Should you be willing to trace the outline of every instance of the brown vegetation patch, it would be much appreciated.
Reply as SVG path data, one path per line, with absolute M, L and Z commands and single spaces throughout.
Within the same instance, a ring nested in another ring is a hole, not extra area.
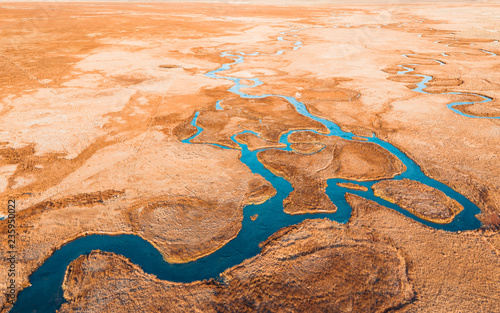
M 167 262 L 172 263 L 182 263 L 194 260 L 213 252 L 235 237 L 241 227 L 241 208 L 236 208 L 236 203 L 215 203 L 193 198 L 174 198 L 158 201 L 150 200 L 143 204 L 135 206 L 130 209 L 130 221 L 134 232 L 150 242 L 161 252 Z M 229 223 L 221 223 L 220 220 L 229 220 Z M 202 237 L 207 240 L 199 241 L 197 237 Z M 215 247 L 212 242 L 218 242 Z
M 72 206 L 89 207 L 97 204 L 101 204 L 108 200 L 112 199 L 124 194 L 124 191 L 110 190 L 104 191 L 96 191 L 98 192 L 80 194 L 69 196 L 56 200 L 43 201 L 26 209 L 19 212 L 18 216 L 24 219 L 24 222 L 28 222 L 28 219 L 35 218 L 37 214 L 41 214 L 46 210 L 56 210 L 67 207 Z
M 496 213 L 481 213 L 475 216 L 482 222 L 482 229 L 497 231 L 499 231 L 500 229 L 500 214 Z
M 186 139 L 196 134 L 198 130 L 196 127 L 191 124 L 192 121 L 195 115 L 195 113 L 193 113 L 190 117 L 186 119 L 173 128 L 172 133 L 175 136 L 181 141 Z
M 253 86 L 254 84 L 255 83 L 251 80 L 245 79 L 241 79 L 240 82 L 240 84 L 248 86 Z
M 169 69 L 178 68 L 182 68 L 182 67 L 178 65 L 173 65 L 168 64 L 164 65 L 160 65 L 159 67 L 163 69 Z
M 500 102 L 495 99 L 489 102 L 483 103 L 477 103 L 461 105 L 455 106 L 454 108 L 466 114 L 475 116 L 490 117 L 500 117 Z
M 202 88 L 196 93 L 184 95 L 171 95 L 151 99 L 151 109 L 146 106 L 146 110 L 151 110 L 151 114 L 142 114 L 137 116 L 133 113 L 132 119 L 141 125 L 135 129 L 147 128 L 152 118 L 151 126 L 156 127 L 161 131 L 169 138 L 175 138 L 180 141 L 188 138 L 197 133 L 197 128 L 191 124 L 196 112 L 211 111 L 215 110 L 215 104 L 218 99 L 224 98 L 230 96 L 226 86 L 213 88 Z M 114 131 L 131 131 L 135 128 L 126 128 L 130 123 L 115 123 L 112 127 L 120 127 L 117 129 L 113 128 Z M 117 117 L 122 115 L 118 113 Z M 131 113 L 134 112 L 132 107 Z
M 338 186 L 355 190 L 368 191 L 368 188 L 365 186 L 360 185 L 352 183 L 337 183 Z
M 456 215 L 463 210 L 462 205 L 447 196 L 441 191 L 429 186 L 423 184 L 417 181 L 406 179 L 400 180 L 387 180 L 377 183 L 372 186 L 375 195 L 391 202 L 395 203 L 402 208 L 423 219 L 431 222 L 443 224 L 450 223 Z
M 237 114 L 232 110 L 219 110 L 215 111 L 201 111 L 197 120 L 197 125 L 204 129 L 197 137 L 192 140 L 193 143 L 213 143 L 236 149 L 240 149 L 239 145 L 230 138 L 235 134 L 242 131 L 239 125 L 247 119 L 241 114 Z
M 223 246 L 237 235 L 241 227 L 242 216 L 242 210 L 245 205 L 262 203 L 276 194 L 276 190 L 267 182 L 258 177 L 254 177 L 249 180 L 245 197 L 246 201 L 235 201 L 240 199 L 233 199 L 213 201 L 190 197 L 167 197 L 149 198 L 145 200 L 138 200 L 124 212 L 131 228 L 130 233 L 137 234 L 155 246 L 169 263 L 182 263 L 195 260 L 215 251 Z
M 386 79 L 393 81 L 401 83 L 419 83 L 422 79 L 422 77 L 413 75 L 409 75 L 401 74 L 400 75 L 396 75 L 390 76 Z
M 318 152 L 325 147 L 325 145 L 321 143 L 294 143 L 290 145 L 290 148 L 295 152 L 301 153 L 304 154 L 313 154 Z
M 9 199 L 21 199 L 25 198 L 30 194 L 43 191 L 55 185 L 67 176 L 79 168 L 93 155 L 100 149 L 114 143 L 114 141 L 107 141 L 102 137 L 91 144 L 76 157 L 72 159 L 65 159 L 61 153 L 50 153 L 39 156 L 35 154 L 36 150 L 34 144 L 19 148 L 0 148 L 0 164 L 18 164 L 15 172 L 9 177 L 6 191 L 0 194 L 0 200 L 5 202 Z M 17 188 L 15 185 L 16 179 L 29 176 L 33 181 Z
M 286 147 L 286 144 L 281 143 L 277 142 L 271 142 L 263 139 L 259 137 L 252 133 L 246 133 L 242 134 L 239 134 L 234 138 L 239 142 L 247 145 L 249 150 L 252 151 L 261 149 L 272 148 L 279 148 Z
M 228 292 L 224 294 L 227 298 L 218 305 L 218 310 L 243 312 L 258 311 L 281 312 L 306 312 L 310 311 L 321 312 L 336 311 L 341 312 L 352 310 L 356 312 L 369 312 L 382 311 L 402 305 L 413 297 L 412 289 L 407 279 L 405 261 L 398 251 L 385 242 L 377 241 L 367 232 L 354 232 L 334 222 L 323 220 L 307 220 L 296 226 L 291 226 L 280 230 L 263 243 L 260 255 L 245 261 L 241 264 L 225 271 L 222 275 L 228 287 Z
M 456 78 L 449 78 L 433 77 L 432 80 L 427 83 L 427 86 L 432 87 L 448 87 L 452 86 L 454 87 L 459 86 L 463 84 L 463 80 Z
M 230 137 L 245 129 L 253 131 L 259 134 L 262 139 L 271 142 L 278 143 L 279 139 L 282 134 L 295 129 L 310 129 L 325 133 L 328 131 L 324 125 L 308 118 L 297 112 L 292 104 L 280 97 L 267 97 L 263 99 L 252 99 L 234 98 L 224 100 L 223 104 L 224 110 L 206 111 L 201 111 L 196 124 L 204 129 L 197 137 L 193 139 L 193 143 L 214 143 L 237 149 L 240 147 Z M 257 141 L 254 137 L 253 141 Z
M 328 137 L 310 132 L 295 132 L 288 137 L 291 143 L 312 143 L 319 142 L 325 145 L 324 149 L 312 155 L 279 150 L 270 150 L 262 151 L 257 154 L 259 161 L 276 175 L 283 177 L 292 183 L 294 189 L 284 201 L 285 212 L 293 214 L 320 212 L 331 212 L 337 209 L 325 193 L 327 179 L 340 178 L 362 181 L 390 178 L 404 171 L 405 167 L 400 160 L 386 150 L 375 144 L 366 142 L 350 141 L 336 137 Z
M 394 75 L 395 74 L 399 74 L 397 73 L 403 70 L 403 68 L 401 67 L 396 65 L 394 66 L 390 66 L 383 69 L 382 70 L 383 72 Z M 395 76 L 389 76 L 392 77 L 397 77 Z M 407 66 L 405 67 L 409 67 L 411 66 Z
M 360 97 L 360 93 L 352 90 L 330 86 L 326 86 L 324 87 L 316 87 L 305 90 L 301 92 L 301 99 L 311 102 L 316 100 L 321 101 L 337 101 L 341 102 L 346 101 L 351 101 L 356 99 Z
M 473 312 L 478 310 L 478 301 L 481 302 L 481 311 L 488 312 L 496 310 L 500 296 L 500 287 L 498 283 L 500 276 L 498 269 L 500 265 L 499 250 L 500 237 L 496 236 L 496 249 L 494 236 L 485 238 L 485 232 L 479 231 L 452 232 L 430 228 L 394 210 L 381 206 L 374 202 L 352 194 L 346 194 L 346 199 L 353 209 L 351 218 L 347 225 L 354 230 L 372 230 L 375 238 L 382 238 L 388 240 L 403 253 L 408 263 L 407 271 L 409 279 L 417 296 L 415 300 L 396 312 L 434 312 L 438 308 L 444 308 L 448 312 Z
M 433 77 L 433 79 L 426 84 L 428 86 L 423 90 L 430 93 L 440 93 L 453 92 L 457 90 L 455 87 L 461 86 L 464 82 L 463 80 L 456 78 L 451 78 Z
M 225 283 L 221 284 L 213 280 L 183 284 L 159 280 L 155 276 L 143 273 L 142 269 L 123 257 L 110 253 L 95 251 L 72 262 L 67 271 L 64 281 L 64 295 L 68 302 L 62 305 L 61 312 L 73 312 L 78 309 L 108 312 L 118 309 L 122 312 L 135 312 L 139 311 L 160 312 L 167 310 L 174 312 L 196 311 L 211 312 L 286 312 L 327 311 L 331 312 L 352 310 L 358 312 L 380 312 L 405 305 L 414 295 L 406 274 L 406 263 L 400 252 L 390 244 L 376 239 L 367 232 L 354 233 L 347 228 L 327 220 L 311 220 L 281 230 L 269 238 L 263 245 L 261 254 L 225 271 L 223 275 Z
M 355 140 L 363 141 L 367 141 L 368 139 L 363 137 L 353 136 L 352 139 Z

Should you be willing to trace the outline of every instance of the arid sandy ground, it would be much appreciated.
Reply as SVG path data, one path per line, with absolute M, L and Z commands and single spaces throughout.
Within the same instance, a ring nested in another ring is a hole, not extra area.
M 197 131 L 190 123 L 196 111 L 200 111 L 199 124 L 206 130 L 194 142 L 234 145 L 229 139 L 243 125 L 260 133 L 262 138 L 241 135 L 235 139 L 252 147 L 280 147 L 277 139 L 284 131 L 302 128 L 324 132 L 321 126 L 277 100 L 268 98 L 264 108 L 228 92 L 232 82 L 207 78 L 203 74 L 232 60 L 220 56 L 221 51 L 270 52 L 293 48 L 293 41 L 275 41 L 281 32 L 297 29 L 295 39 L 303 41 L 302 48 L 279 55 L 252 57 L 223 74 L 247 79 L 258 77 L 265 83 L 246 92 L 253 94 L 271 93 L 294 96 L 314 114 L 332 121 L 360 136 L 373 133 L 402 150 L 431 177 L 448 185 L 479 206 L 484 230 L 454 234 L 431 230 L 396 213 L 349 195 L 348 199 L 358 217 L 345 227 L 326 221 L 305 222 L 291 232 L 306 232 L 310 242 L 296 244 L 293 251 L 312 264 L 317 257 L 330 264 L 339 252 L 333 243 L 339 235 L 353 251 L 360 241 L 365 259 L 383 264 L 380 255 L 389 255 L 380 289 L 370 291 L 362 302 L 348 303 L 349 290 L 335 291 L 338 297 L 331 299 L 331 291 L 320 287 L 347 272 L 340 269 L 323 283 L 312 273 L 310 284 L 321 296 L 300 303 L 305 308 L 329 309 L 332 305 L 359 310 L 377 311 L 392 308 L 410 312 L 467 311 L 479 302 L 481 312 L 491 312 L 499 300 L 500 273 L 498 224 L 500 211 L 500 119 L 472 118 L 456 114 L 445 106 L 450 102 L 478 97 L 440 94 L 446 92 L 476 93 L 493 98 L 491 102 L 458 107 L 465 113 L 480 117 L 500 117 L 500 58 L 484 51 L 500 54 L 500 5 L 492 3 L 445 3 L 438 4 L 362 5 L 318 4 L 307 6 L 179 3 L 157 4 L 0 4 L 0 200 L 6 205 L 8 199 L 16 199 L 18 210 L 18 290 L 29 285 L 28 276 L 63 244 L 88 234 L 136 234 L 154 244 L 169 262 L 186 262 L 216 251 L 240 232 L 244 206 L 265 201 L 276 192 L 269 182 L 239 162 L 240 152 L 203 144 L 185 144 L 180 141 Z M 335 206 L 323 195 L 327 177 L 390 178 L 401 170 L 401 164 L 366 144 L 346 145 L 336 163 L 325 159 L 328 172 L 319 172 L 304 159 L 320 162 L 323 155 L 345 146 L 331 139 L 320 141 L 297 140 L 293 154 L 267 150 L 259 154 L 265 166 L 275 165 L 296 188 L 288 200 L 288 213 L 310 211 L 306 204 L 316 200 L 314 207 L 334 212 Z M 282 276 L 267 285 L 245 271 L 272 272 L 271 265 L 279 270 L 283 236 L 268 239 L 269 250 L 226 272 L 230 284 L 225 287 L 200 283 L 180 287 L 179 308 L 192 301 L 204 305 L 189 288 L 205 299 L 216 292 L 220 298 L 199 309 L 228 310 L 232 298 L 242 310 L 276 309 L 266 302 L 250 304 L 243 299 L 261 299 L 265 293 L 285 284 Z M 169 282 L 157 281 L 118 256 L 97 254 L 76 260 L 76 267 L 99 259 L 132 269 L 125 274 L 140 277 L 149 288 L 170 288 Z M 91 300 L 77 296 L 91 287 L 66 280 L 67 311 L 109 310 L 92 306 Z M 434 76 L 425 95 L 411 90 L 419 80 L 414 76 L 397 74 L 406 63 L 417 73 Z M 0 251 L 7 251 L 6 220 L 0 222 Z M 83 282 L 95 279 L 75 269 L 68 276 L 82 275 Z M 285 307 L 297 299 L 276 294 Z M 1 254 L 0 276 L 7 271 L 6 256 Z M 248 284 L 257 286 L 253 294 L 241 295 Z M 120 301 L 116 292 L 109 295 L 112 306 Z M 215 101 L 222 99 L 223 112 L 215 110 Z M 369 172 L 357 172 L 359 163 L 369 167 Z M 329 227 L 335 228 L 335 234 L 319 234 Z M 366 269 L 366 276 L 381 274 L 374 269 Z M 10 309 L 1 295 L 2 312 Z M 307 232 L 317 222 L 322 230 Z M 6 289 L 5 280 L 0 279 L 0 290 Z M 315 245 L 326 251 L 308 251 Z M 305 273 L 298 281 L 309 281 Z M 301 185 L 305 177 L 311 184 Z

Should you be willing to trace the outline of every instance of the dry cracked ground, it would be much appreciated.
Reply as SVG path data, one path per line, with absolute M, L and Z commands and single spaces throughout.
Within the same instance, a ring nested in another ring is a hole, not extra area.
M 63 287 L 66 301 L 60 312 L 260 312 L 496 312 L 500 301 L 500 118 L 500 87 L 500 5 L 490 2 L 449 2 L 433 4 L 402 2 L 394 6 L 366 2 L 358 5 L 294 3 L 290 5 L 224 3 L 105 4 L 54 4 L 0 3 L 0 198 L 7 218 L 7 200 L 17 201 L 17 291 L 29 286 L 29 276 L 67 242 L 91 234 L 135 234 L 152 243 L 171 264 L 193 261 L 220 249 L 241 230 L 244 206 L 264 202 L 276 193 L 272 184 L 240 162 L 241 153 L 232 137 L 243 129 L 255 131 L 234 138 L 252 149 L 281 148 L 280 135 L 294 129 L 308 130 L 290 135 L 293 151 L 263 150 L 257 155 L 266 168 L 291 182 L 294 190 L 283 203 L 286 214 L 335 212 L 337 206 L 325 195 L 326 181 L 332 177 L 360 181 L 388 179 L 374 186 L 375 192 L 424 219 L 447 223 L 463 208 L 433 188 L 411 181 L 390 181 L 406 168 L 395 156 L 374 144 L 323 136 L 327 131 L 323 125 L 300 114 L 283 98 L 243 99 L 228 90 L 234 83 L 202 75 L 234 60 L 220 55 L 224 51 L 273 54 L 282 49 L 284 54 L 252 56 L 223 73 L 250 85 L 257 76 L 264 84 L 242 90 L 253 95 L 276 94 L 291 96 L 302 102 L 312 114 L 331 121 L 360 137 L 374 135 L 396 146 L 418 164 L 425 174 L 457 190 L 480 208 L 481 229 L 453 233 L 430 228 L 399 213 L 354 194 L 344 196 L 354 212 L 346 225 L 325 219 L 309 220 L 282 229 L 261 244 L 261 253 L 222 273 L 221 279 L 184 284 L 159 280 L 122 256 L 98 250 L 78 258 L 68 267 Z M 8 218 L 0 221 L 0 309 L 7 313 L 11 307 L 2 291 L 7 289 Z M 473 93 L 489 97 L 492 101 L 455 107 L 466 117 L 450 110 L 446 104 L 457 101 L 479 101 Z M 189 144 L 181 142 L 198 131 L 190 124 L 197 111 L 203 132 Z M 433 76 L 423 94 L 412 90 L 421 79 L 420 74 Z M 297 39 L 303 43 L 300 49 L 292 50 Z M 403 75 L 401 64 L 414 71 Z M 350 188 L 363 190 L 362 185 L 346 184 Z M 213 143 L 235 149 L 224 149 L 205 143 Z

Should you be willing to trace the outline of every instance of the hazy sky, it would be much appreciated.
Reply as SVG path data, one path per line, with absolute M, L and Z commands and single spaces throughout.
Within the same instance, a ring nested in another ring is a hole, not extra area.
M 437 1 L 427 0 L 354 0 L 350 1 L 346 0 L 143 0 L 145 1 L 137 0 L 124 1 L 122 0 L 67 0 L 63 1 L 55 0 L 44 1 L 30 0 L 17 1 L 9 0 L 0 0 L 0 3 L 15 2 L 61 2 L 59 3 L 68 2 L 112 2 L 117 3 L 158 2 L 203 2 L 243 4 L 247 3 L 252 4 L 297 4 L 320 3 L 343 4 L 363 3 L 364 4 L 396 4 L 403 3 L 401 4 L 420 3 L 452 2 L 469 3 L 499 3 L 500 1 L 496 0 L 441 0 Z

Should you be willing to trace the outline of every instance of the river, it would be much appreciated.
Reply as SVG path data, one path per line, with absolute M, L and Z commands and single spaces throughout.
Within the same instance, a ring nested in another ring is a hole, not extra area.
M 218 279 L 220 272 L 260 253 L 259 244 L 281 228 L 299 223 L 305 219 L 326 218 L 345 224 L 351 215 L 351 210 L 344 197 L 346 192 L 356 194 L 393 209 L 421 223 L 434 228 L 450 231 L 477 229 L 481 225 L 474 215 L 480 212 L 479 208 L 463 196 L 442 183 L 428 177 L 422 172 L 419 166 L 398 149 L 389 143 L 381 140 L 375 136 L 363 137 L 365 141 L 375 143 L 392 153 L 403 162 L 407 170 L 393 179 L 408 178 L 436 188 L 463 205 L 464 209 L 450 224 L 436 224 L 425 221 L 400 208 L 396 205 L 375 196 L 370 187 L 379 181 L 361 182 L 354 183 L 368 187 L 368 191 L 352 190 L 337 186 L 337 182 L 354 182 L 342 179 L 330 179 L 326 191 L 328 196 L 338 208 L 337 212 L 329 214 L 319 214 L 289 215 L 283 212 L 283 201 L 292 190 L 291 184 L 284 179 L 275 175 L 264 167 L 257 159 L 257 151 L 250 151 L 247 146 L 234 140 L 235 135 L 231 137 L 241 148 L 242 155 L 241 160 L 253 172 L 261 175 L 272 184 L 277 191 L 276 195 L 260 205 L 250 205 L 244 208 L 244 217 L 241 230 L 236 238 L 214 253 L 195 261 L 183 264 L 170 264 L 165 262 L 159 252 L 148 242 L 135 235 L 89 235 L 68 243 L 54 253 L 30 278 L 31 286 L 20 292 L 18 299 L 11 312 L 55 312 L 64 301 L 61 287 L 67 266 L 75 259 L 96 249 L 112 252 L 123 255 L 140 266 L 145 272 L 153 274 L 161 279 L 178 282 L 189 282 L 211 278 Z M 224 71 L 252 56 L 263 55 L 257 52 L 249 54 L 228 51 L 220 54 L 233 60 L 233 61 L 205 74 L 209 78 L 231 80 L 235 84 L 228 90 L 243 98 L 281 97 L 291 103 L 299 113 L 323 124 L 330 130 L 326 136 L 336 136 L 349 140 L 358 140 L 352 133 L 343 131 L 335 123 L 312 115 L 304 104 L 293 97 L 269 94 L 256 96 L 242 92 L 240 88 L 257 87 L 263 83 L 259 78 L 246 79 L 254 82 L 251 86 L 240 84 L 240 78 L 219 75 Z M 191 144 L 191 140 L 204 130 L 196 124 L 200 112 L 197 112 L 191 123 L 198 128 L 198 133 L 182 141 L 187 144 Z M 280 50 L 271 55 L 278 55 L 298 49 L 302 46 L 302 41 L 293 41 L 293 46 L 288 50 Z M 281 150 L 291 150 L 288 137 L 294 130 L 282 135 L 280 142 L 288 146 Z M 301 30 L 297 29 L 283 33 L 276 40 L 285 41 L 286 36 L 293 37 L 292 33 Z M 223 110 L 219 100 L 214 105 L 214 110 Z M 258 217 L 254 222 L 249 217 L 258 213 Z M 427 76 L 422 81 L 419 86 L 430 80 Z M 230 149 L 224 146 L 216 145 L 223 149 Z M 412 71 L 407 68 L 404 74 Z

